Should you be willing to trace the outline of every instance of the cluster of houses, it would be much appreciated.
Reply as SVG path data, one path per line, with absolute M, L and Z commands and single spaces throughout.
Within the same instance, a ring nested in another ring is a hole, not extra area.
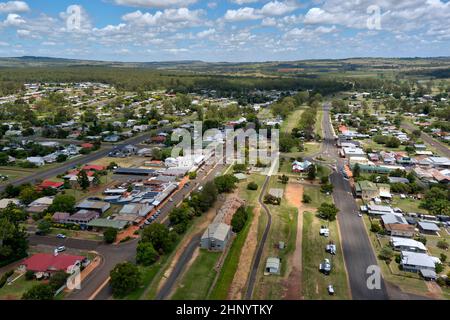
M 450 183 L 450 159 L 446 157 L 434 156 L 431 151 L 426 151 L 426 145 L 415 145 L 416 151 L 416 156 L 411 156 L 405 151 L 383 151 L 367 153 L 362 149 L 360 141 L 352 140 L 339 136 L 337 142 L 341 156 L 346 158 L 348 167 L 352 170 L 357 163 L 359 165 L 361 172 L 387 174 L 398 169 L 405 171 L 414 172 L 419 179 L 426 183 L 439 183 L 446 184 Z M 344 172 L 348 179 L 348 173 Z

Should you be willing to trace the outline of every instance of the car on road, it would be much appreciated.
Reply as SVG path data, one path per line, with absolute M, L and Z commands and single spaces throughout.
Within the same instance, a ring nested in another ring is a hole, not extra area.
M 327 290 L 329 294 L 330 295 L 334 295 L 335 292 L 334 287 L 334 286 L 330 284 L 329 286 L 328 284 Z
M 56 248 L 57 253 L 58 252 L 62 252 L 66 250 L 66 247 L 64 246 L 60 246 Z
M 61 239 L 65 239 L 66 237 L 66 235 L 62 234 L 57 234 L 56 237 Z

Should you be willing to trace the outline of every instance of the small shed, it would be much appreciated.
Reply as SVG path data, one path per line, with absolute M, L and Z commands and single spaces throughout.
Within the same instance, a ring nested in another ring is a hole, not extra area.
M 276 274 L 276 275 L 280 274 L 281 269 L 280 268 L 281 262 L 279 258 L 275 257 L 269 257 L 267 260 L 265 268 L 265 271 L 270 274 Z

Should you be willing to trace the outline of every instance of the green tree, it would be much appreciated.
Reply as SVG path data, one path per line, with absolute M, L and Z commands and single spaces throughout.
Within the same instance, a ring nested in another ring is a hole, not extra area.
M 250 190 L 257 190 L 258 188 L 258 184 L 254 182 L 250 182 L 249 184 L 248 182 L 247 189 Z
M 331 221 L 334 221 L 336 218 L 336 216 L 339 211 L 337 207 L 333 204 L 326 203 L 322 203 L 318 209 L 319 216 L 324 219 Z
M 156 262 L 159 257 L 158 253 L 154 248 L 152 244 L 148 242 L 139 242 L 136 253 L 136 262 L 145 266 L 149 266 Z
M 167 226 L 163 224 L 159 223 L 153 223 L 148 226 L 143 230 L 142 237 L 142 242 L 147 242 L 151 243 L 156 250 L 162 254 L 170 251 L 172 247 L 173 243 L 173 239 L 170 234 L 170 232 Z
M 87 174 L 85 170 L 81 170 L 78 174 L 77 177 L 77 181 L 81 189 L 85 191 L 86 190 L 89 188 L 90 184 L 90 182 Z
M 214 182 L 216 186 L 219 193 L 224 193 L 233 191 L 236 187 L 236 183 L 238 182 L 238 179 L 232 175 L 227 175 L 219 176 L 214 179 Z
M 116 297 L 122 297 L 132 292 L 137 289 L 141 282 L 141 275 L 137 266 L 129 262 L 125 262 L 117 264 L 111 271 L 110 274 L 110 282 L 113 294 Z
M 50 222 L 48 220 L 44 219 L 42 219 L 38 224 L 37 226 L 38 230 L 44 234 L 46 234 L 50 233 L 51 227 L 52 226 Z
M 103 233 L 103 238 L 106 243 L 110 244 L 115 242 L 117 237 L 117 233 L 118 233 L 117 229 L 113 228 L 107 228 Z
M 302 202 L 308 204 L 309 202 L 310 204 L 312 200 L 311 196 L 307 195 L 309 194 L 304 193 L 303 195 Z
M 232 228 L 235 233 L 239 233 L 244 227 L 248 219 L 249 213 L 248 214 L 248 209 L 246 207 L 242 206 L 236 212 L 233 216 L 231 222 L 231 224 Z
M 49 284 L 42 283 L 37 285 L 36 285 L 23 294 L 22 299 L 23 300 L 53 300 L 54 298 L 54 292 L 52 288 Z
M 393 249 L 388 246 L 386 246 L 382 248 L 379 254 L 379 258 L 382 260 L 387 261 L 385 262 L 390 263 L 394 255 Z
M 51 204 L 47 210 L 48 212 L 52 213 L 59 212 L 63 212 L 74 213 L 75 211 L 76 200 L 74 196 L 64 194 L 60 194 L 55 197 L 52 204 Z
M 356 178 L 360 177 L 361 169 L 359 164 L 357 163 L 356 163 L 353 168 L 352 173 L 354 178 Z
M 307 170 L 307 176 L 308 180 L 313 180 L 316 178 L 316 174 L 317 172 L 316 167 L 313 163 L 313 165 L 310 165 Z

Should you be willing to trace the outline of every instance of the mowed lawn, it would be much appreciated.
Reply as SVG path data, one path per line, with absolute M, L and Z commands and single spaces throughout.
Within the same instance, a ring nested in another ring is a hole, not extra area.
M 215 267 L 222 253 L 220 252 L 211 252 L 201 249 L 197 257 L 191 266 L 186 272 L 180 282 L 176 291 L 170 299 L 177 300 L 202 300 L 206 299 L 209 290 L 216 276 L 217 272 L 215 271 Z
M 26 280 L 23 274 L 20 278 L 15 281 L 10 285 L 6 284 L 0 290 L 0 300 L 20 300 L 23 294 L 36 285 L 40 283 L 36 280 L 32 280 L 28 281 Z M 20 274 L 16 273 L 12 277 L 16 277 Z
M 302 257 L 303 261 L 303 292 L 306 300 L 317 300 L 332 299 L 337 300 L 350 299 L 350 295 L 340 242 L 337 225 L 336 221 L 330 223 L 317 217 L 312 212 L 305 212 L 303 218 L 303 240 L 302 247 L 303 253 Z M 331 274 L 327 276 L 319 272 L 319 265 L 326 257 L 331 261 L 332 267 Z M 333 256 L 325 251 L 325 246 L 332 240 L 337 247 L 337 254 Z M 321 225 L 327 225 L 330 230 L 330 238 L 321 237 L 319 232 Z M 335 291 L 335 295 L 331 296 L 327 293 L 327 288 L 331 283 L 334 287 Z
M 288 263 L 290 255 L 294 252 L 297 231 L 298 213 L 297 208 L 290 206 L 284 196 L 280 206 L 268 205 L 272 218 L 272 223 L 262 257 L 258 274 L 257 281 L 255 285 L 254 298 L 259 299 L 279 300 L 283 297 L 285 286 L 284 282 L 288 275 Z M 263 275 L 267 257 L 279 257 L 281 261 L 281 274 L 267 276 Z M 275 176 L 271 178 L 268 189 L 273 188 L 280 188 L 284 189 L 286 185 L 281 184 Z M 281 250 L 277 247 L 280 241 L 285 242 L 285 248 Z

